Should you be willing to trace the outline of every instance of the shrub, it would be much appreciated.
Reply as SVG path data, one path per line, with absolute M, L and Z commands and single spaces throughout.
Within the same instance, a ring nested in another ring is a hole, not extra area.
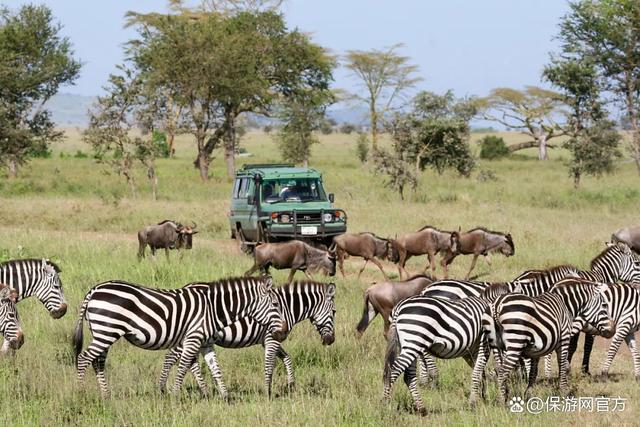
M 369 146 L 367 135 L 364 133 L 359 133 L 357 140 L 357 145 L 356 149 L 358 158 L 361 162 L 361 163 L 365 163 L 367 161 Z
M 164 158 L 170 158 L 170 150 L 167 142 L 167 138 L 165 132 L 159 132 L 154 130 L 152 136 L 152 140 L 153 146 L 157 154 L 157 157 Z
M 494 135 L 487 135 L 479 141 L 481 149 L 480 154 L 480 158 L 485 159 L 495 159 L 509 155 L 509 150 L 503 139 Z
M 356 126 L 350 123 L 344 123 L 340 128 L 340 132 L 344 134 L 350 134 L 356 130 Z

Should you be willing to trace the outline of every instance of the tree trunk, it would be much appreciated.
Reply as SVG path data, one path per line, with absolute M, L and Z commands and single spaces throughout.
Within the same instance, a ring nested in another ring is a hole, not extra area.
M 227 168 L 227 175 L 229 179 L 233 179 L 235 176 L 235 152 L 237 139 L 235 122 L 237 117 L 235 113 L 232 112 L 225 115 L 226 127 L 224 148 L 225 152 L 224 155 Z
M 374 103 L 370 103 L 370 123 L 371 129 L 372 147 L 372 151 L 376 152 L 378 147 L 377 146 L 378 129 L 377 128 L 378 118 Z
M 17 160 L 13 159 L 10 159 L 8 163 L 9 174 L 8 175 L 9 178 L 13 179 L 17 178 L 18 166 Z
M 175 135 L 173 129 L 170 129 L 166 132 L 168 133 L 168 137 L 167 142 L 169 153 L 169 157 L 174 157 L 175 153 L 174 142 Z
M 147 168 L 147 174 L 150 182 L 153 201 L 157 201 L 158 179 L 155 170 L 155 166 L 152 162 Z
M 305 158 L 303 161 L 303 166 L 304 168 L 308 168 L 309 163 L 308 162 L 308 158 Z
M 547 142 L 546 135 L 542 134 L 537 137 L 539 146 L 539 160 L 548 160 L 547 146 Z
M 209 180 L 209 165 L 210 161 L 209 156 L 205 148 L 205 136 L 204 131 L 196 135 L 197 140 L 198 152 L 198 156 L 194 164 L 199 170 L 200 175 L 201 179 L 205 182 Z

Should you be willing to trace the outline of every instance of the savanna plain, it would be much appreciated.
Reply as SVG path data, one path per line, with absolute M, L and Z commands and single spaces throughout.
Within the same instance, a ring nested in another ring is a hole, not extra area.
M 107 364 L 107 376 L 112 393 L 111 399 L 102 401 L 91 369 L 82 388 L 77 385 L 70 339 L 81 301 L 89 288 L 104 280 L 119 279 L 161 288 L 176 288 L 192 281 L 205 281 L 243 274 L 253 263 L 230 238 L 227 219 L 231 182 L 225 177 L 222 156 L 213 161 L 210 182 L 202 183 L 192 165 L 195 148 L 188 136 L 178 138 L 176 158 L 158 160 L 159 200 L 152 202 L 143 174 L 137 175 L 138 195 L 132 198 L 124 181 L 78 151 L 90 154 L 78 131 L 70 129 L 64 142 L 54 145 L 52 158 L 32 160 L 15 180 L 0 179 L 0 260 L 46 256 L 61 265 L 64 289 L 70 309 L 64 318 L 53 321 L 34 297 L 18 304 L 26 341 L 15 357 L 0 359 L 0 425 L 176 425 L 482 425 L 638 425 L 640 390 L 634 379 L 629 349 L 622 345 L 607 381 L 579 374 L 582 340 L 572 367 L 570 385 L 575 396 L 624 397 L 627 403 L 623 412 L 591 412 L 514 414 L 497 404 L 495 381 L 489 380 L 487 401 L 472 410 L 467 403 L 472 371 L 463 360 L 437 361 L 442 374 L 439 389 L 422 388 L 422 395 L 430 414 L 423 418 L 411 413 L 411 398 L 401 379 L 395 384 L 391 404 L 381 403 L 384 342 L 381 319 L 376 319 L 361 339 L 355 339 L 355 326 L 362 312 L 362 290 L 382 277 L 371 263 L 359 282 L 355 277 L 362 261 L 351 258 L 347 263 L 348 277 L 321 278 L 337 282 L 336 343 L 325 348 L 311 323 L 298 324 L 283 346 L 291 354 L 297 382 L 295 390 L 287 390 L 283 364 L 277 364 L 273 398 L 269 401 L 263 388 L 262 347 L 217 350 L 232 402 L 223 402 L 215 393 L 209 399 L 201 398 L 191 375 L 179 396 L 162 396 L 156 386 L 164 352 L 139 350 L 123 340 L 112 347 Z M 574 189 L 563 162 L 569 154 L 561 149 L 552 150 L 549 162 L 538 162 L 533 151 L 497 161 L 480 161 L 470 179 L 424 171 L 417 191 L 407 193 L 405 201 L 384 185 L 384 176 L 375 176 L 356 157 L 356 134 L 321 136 L 321 143 L 313 147 L 311 165 L 323 173 L 326 191 L 336 193 L 336 206 L 347 210 L 349 232 L 370 231 L 389 238 L 430 224 L 444 229 L 467 229 L 479 225 L 513 234 L 516 251 L 512 258 L 493 256 L 492 268 L 480 259 L 475 271 L 479 280 L 501 281 L 510 279 L 525 270 L 567 263 L 586 268 L 617 228 L 637 224 L 640 205 L 640 179 L 634 164 L 623 159 L 614 175 L 584 178 L 580 189 Z M 180 259 L 172 252 L 169 263 L 161 252 L 155 260 L 136 261 L 137 229 L 164 219 L 197 222 L 200 232 L 194 239 L 194 248 Z M 252 156 L 237 159 L 238 164 L 279 162 L 279 153 L 270 136 L 252 131 L 243 137 L 242 145 Z M 540 378 L 532 394 L 544 399 L 559 394 L 556 377 L 550 381 Z M 598 337 L 590 369 L 596 375 L 609 342 Z M 452 277 L 463 277 L 472 259 L 461 256 L 453 262 Z M 420 272 L 427 260 L 423 257 L 409 261 L 409 272 Z M 511 386 L 512 395 L 522 396 L 526 384 L 515 381 Z M 503 133 L 508 144 L 522 140 L 519 135 Z M 277 283 L 285 280 L 287 271 L 273 271 Z M 471 145 L 477 155 L 477 141 L 483 134 L 472 134 Z M 395 266 L 385 263 L 387 273 L 397 278 Z

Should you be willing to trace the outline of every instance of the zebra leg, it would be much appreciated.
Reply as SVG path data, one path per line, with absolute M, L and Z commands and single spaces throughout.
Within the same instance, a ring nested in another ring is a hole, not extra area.
M 219 393 L 224 400 L 228 400 L 228 392 L 224 383 L 222 379 L 222 373 L 218 364 L 217 358 L 215 352 L 211 346 L 207 348 L 202 348 L 200 351 L 204 358 L 206 363 L 210 370 Z
M 169 374 L 172 367 L 178 362 L 180 354 L 178 348 L 173 348 L 168 351 L 165 356 L 162 369 L 158 383 L 159 388 L 161 393 L 165 394 L 166 390 L 166 386 Z
M 523 378 L 527 382 L 531 371 L 532 362 L 533 361 L 529 358 L 524 357 L 519 360 L 519 365 L 522 370 Z
M 507 381 L 511 372 L 515 367 L 518 363 L 520 359 L 521 349 L 514 349 L 512 350 L 508 350 L 504 352 L 500 371 L 498 377 L 499 389 L 500 401 L 506 405 L 507 401 Z
M 418 356 L 416 353 L 407 351 L 403 349 L 392 365 L 389 369 L 389 374 L 384 377 L 383 400 L 387 403 L 390 399 L 390 392 L 395 382 L 401 373 L 405 372 L 408 367 L 413 363 Z
M 545 378 L 550 379 L 552 375 L 552 358 L 551 354 L 547 354 L 549 355 L 544 356 L 544 366 Z
M 97 377 L 98 382 L 101 392 L 103 398 L 109 398 L 109 392 L 107 383 L 105 375 L 105 368 L 107 353 L 106 351 L 100 355 L 93 360 L 92 365 Z
M 556 351 L 558 364 L 559 376 L 559 387 L 561 393 L 566 395 L 568 391 L 568 361 L 569 339 L 567 339 L 562 341 L 559 347 Z
M 638 350 L 637 345 L 634 334 L 630 333 L 625 339 L 628 346 L 632 355 L 634 368 L 634 373 L 636 381 L 640 381 L 640 354 Z
M 437 388 L 438 384 L 438 370 L 434 360 L 433 356 L 427 353 L 423 353 L 418 359 L 420 366 L 420 372 L 419 385 L 423 386 L 427 384 L 431 381 L 433 388 Z
M 539 359 L 537 358 L 530 359 L 531 365 L 528 378 L 528 383 L 527 387 L 525 391 L 525 401 L 530 396 L 530 392 L 535 383 L 537 377 L 539 365 Z M 545 360 L 545 369 L 546 367 L 546 358 Z
M 199 363 L 197 355 L 196 356 L 193 363 L 190 368 L 191 371 L 195 378 L 199 388 L 202 394 L 207 398 L 210 394 L 209 388 L 202 374 Z
M 293 390 L 295 386 L 295 379 L 293 370 L 292 366 L 292 362 L 291 358 L 287 352 L 283 349 L 280 344 L 278 347 L 277 355 L 284 363 L 287 375 L 287 380 L 289 391 Z
M 481 391 L 481 396 L 483 400 L 486 398 L 486 390 L 485 369 L 489 354 L 489 349 L 485 339 L 482 339 L 480 343 L 477 354 L 472 373 L 472 385 L 469 400 L 470 405 L 473 407 L 477 404 L 477 398 L 479 387 Z
M 577 349 L 579 337 L 579 333 L 572 335 L 570 340 L 568 358 L 569 363 L 571 363 L 572 359 L 573 356 Z
M 201 342 L 200 338 L 186 339 L 182 345 L 182 353 L 181 353 L 178 367 L 178 371 L 175 378 L 172 393 L 177 394 L 180 390 L 187 372 L 191 367 L 197 358 L 198 351 L 201 346 Z
M 601 370 L 601 374 L 605 379 L 608 375 L 608 372 L 611 365 L 615 356 L 616 355 L 623 340 L 630 332 L 630 328 L 628 324 L 623 325 L 618 327 L 614 336 L 611 341 L 610 346 L 606 358 L 603 363 Z
M 408 388 L 412 397 L 414 405 L 416 411 L 422 415 L 426 415 L 426 410 L 424 406 L 423 402 L 421 398 L 418 386 L 418 381 L 416 373 L 417 365 L 417 359 L 414 358 L 413 362 L 407 367 L 404 373 L 404 381 Z
M 78 355 L 76 364 L 77 374 L 77 382 L 82 384 L 88 366 L 93 364 L 95 360 L 104 354 L 105 359 L 109 347 L 121 336 L 99 336 L 104 340 L 100 341 L 96 340 L 95 336 L 88 347 Z M 99 383 L 102 381 L 98 378 Z M 97 370 L 95 374 L 98 374 Z M 106 380 L 105 382 L 105 388 L 106 386 Z
M 265 356 L 264 363 L 264 373 L 265 383 L 267 390 L 268 397 L 271 398 L 272 392 L 272 379 L 275 363 L 275 358 L 277 353 L 280 346 L 278 342 L 273 339 L 268 333 L 264 341 Z
M 590 334 L 585 334 L 584 348 L 583 359 L 581 368 L 581 372 L 586 375 L 590 375 L 589 368 L 590 356 L 593 346 L 595 340 L 595 336 Z

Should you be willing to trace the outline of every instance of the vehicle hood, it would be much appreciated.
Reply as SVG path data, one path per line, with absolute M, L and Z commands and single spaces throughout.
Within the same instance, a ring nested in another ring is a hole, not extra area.
M 333 209 L 330 203 L 326 201 L 322 202 L 318 201 L 319 202 L 308 202 L 304 203 L 296 202 L 284 202 L 271 204 L 265 203 L 261 204 L 261 210 L 264 212 L 274 212 L 293 211 L 294 209 L 298 211 L 318 211 L 322 209 Z

